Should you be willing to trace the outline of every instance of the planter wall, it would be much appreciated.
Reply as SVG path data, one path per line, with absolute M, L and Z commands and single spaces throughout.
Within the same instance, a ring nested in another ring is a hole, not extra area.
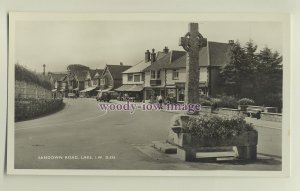
M 200 112 L 207 113 L 212 113 L 212 107 L 210 106 L 201 106 L 201 108 Z
M 179 147 L 177 153 L 180 158 L 187 161 L 191 161 L 196 159 L 196 153 L 204 150 L 210 148 L 222 147 L 231 146 L 237 146 L 238 156 L 241 159 L 249 159 L 251 160 L 256 159 L 257 155 L 258 134 L 256 130 L 248 131 L 236 136 L 226 138 L 222 138 L 202 137 L 192 135 L 189 133 L 183 133 L 190 116 L 180 115 L 176 115 L 171 122 L 171 129 L 167 138 L 167 142 L 171 144 L 175 145 Z
M 218 114 L 225 115 L 233 116 L 236 115 L 243 115 L 243 112 L 237 109 L 225 108 L 219 108 Z

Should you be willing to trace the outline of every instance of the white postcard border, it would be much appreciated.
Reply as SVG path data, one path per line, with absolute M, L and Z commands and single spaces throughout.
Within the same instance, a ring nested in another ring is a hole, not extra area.
M 49 13 L 27 12 L 11 12 L 9 15 L 9 47 L 8 86 L 8 123 L 7 150 L 7 173 L 11 175 L 92 175 L 115 176 L 219 176 L 236 176 L 267 177 L 288 177 L 290 173 L 290 121 L 291 73 L 291 64 L 290 59 L 291 55 L 290 23 L 290 14 L 219 14 L 221 13 L 211 14 L 165 14 L 143 13 L 115 13 L 111 14 L 107 13 L 102 14 L 96 13 Z M 244 171 L 222 170 L 201 170 L 197 171 L 177 170 L 97 170 L 62 170 L 42 169 L 38 170 L 30 169 L 15 169 L 14 166 L 14 94 L 14 83 L 15 79 L 14 72 L 15 60 L 14 56 L 15 48 L 15 22 L 20 20 L 25 21 L 92 21 L 90 20 L 99 21 L 187 21 L 191 22 L 208 21 L 236 21 L 277 22 L 282 22 L 283 26 L 283 67 L 283 104 L 282 137 L 282 171 Z

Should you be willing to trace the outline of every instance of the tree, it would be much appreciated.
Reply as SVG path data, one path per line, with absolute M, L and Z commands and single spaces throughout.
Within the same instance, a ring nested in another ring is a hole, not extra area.
M 68 71 L 72 71 L 85 70 L 89 70 L 90 68 L 86 66 L 79 64 L 71 64 L 73 65 L 69 65 L 67 68 Z
M 242 90 L 243 85 L 246 80 L 247 74 L 247 66 L 245 65 L 247 57 L 245 51 L 241 46 L 239 42 L 235 42 L 237 43 L 232 44 L 230 50 L 230 63 L 226 65 L 221 69 L 220 73 L 221 77 L 224 81 L 224 90 L 226 94 L 232 95 L 238 98 L 241 96 Z
M 274 52 L 274 53 L 267 47 L 265 47 L 258 55 L 258 65 L 256 70 L 257 72 L 257 85 L 256 98 L 257 102 L 265 105 L 274 106 L 274 102 L 272 101 L 278 100 L 275 102 L 281 102 L 282 98 L 282 79 L 283 75 L 282 66 L 282 56 L 280 56 L 278 52 Z M 277 106 L 278 108 L 280 105 L 280 103 L 278 103 Z
M 260 105 L 271 106 L 275 106 L 281 109 L 282 105 L 282 56 L 277 52 L 273 52 L 267 46 L 258 53 L 257 52 L 257 45 L 254 44 L 252 40 L 248 41 L 244 48 L 237 42 L 231 46 L 230 53 L 230 63 L 221 68 L 220 74 L 223 81 L 223 91 L 228 95 L 234 96 L 236 98 L 246 97 L 249 98 L 254 99 L 256 103 Z

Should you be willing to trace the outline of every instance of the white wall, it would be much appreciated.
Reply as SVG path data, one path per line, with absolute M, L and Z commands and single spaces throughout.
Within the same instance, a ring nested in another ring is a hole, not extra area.
M 150 74 L 150 70 L 149 72 L 145 72 L 145 82 L 144 86 L 147 87 L 151 87 L 150 84 L 151 77 Z M 160 78 L 159 78 L 161 81 L 161 85 L 159 86 L 164 86 L 165 84 L 165 72 L 166 71 L 162 70 L 160 72 Z
M 132 81 L 128 81 L 128 74 L 126 73 L 127 74 L 122 74 L 122 84 L 144 84 L 144 80 L 143 82 L 142 80 L 142 73 L 133 73 L 133 80 Z M 134 75 L 140 75 L 140 79 L 141 81 L 139 82 L 134 82 Z

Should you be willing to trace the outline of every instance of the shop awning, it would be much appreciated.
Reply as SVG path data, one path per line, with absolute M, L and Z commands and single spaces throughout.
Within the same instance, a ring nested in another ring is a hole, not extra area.
M 112 90 L 112 87 L 110 87 L 106 89 L 101 90 L 103 89 L 98 90 L 96 91 L 101 92 L 108 92 Z
M 80 89 L 78 87 L 72 90 L 78 91 Z
M 176 86 L 174 85 L 166 85 L 166 88 L 176 88 Z
M 116 90 L 116 91 L 131 92 L 138 92 L 143 90 L 143 86 L 141 85 L 132 85 L 127 84 L 123 85 L 120 87 L 114 90 Z
M 82 92 L 80 93 L 84 92 L 88 92 L 93 90 L 97 87 L 89 87 L 85 89 L 79 92 Z
M 53 89 L 50 91 L 55 92 L 57 91 L 57 89 Z

